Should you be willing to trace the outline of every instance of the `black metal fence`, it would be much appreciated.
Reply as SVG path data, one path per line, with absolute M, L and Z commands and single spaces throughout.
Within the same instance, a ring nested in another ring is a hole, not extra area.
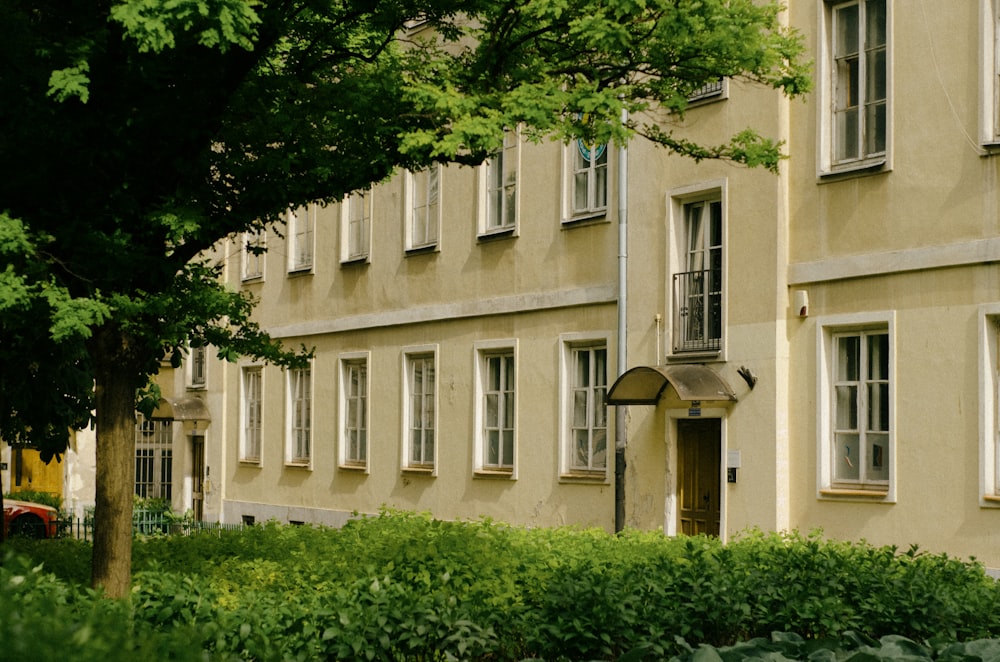
M 199 521 L 173 516 L 169 513 L 136 509 L 133 513 L 133 531 L 136 536 L 188 534 L 194 532 L 243 530 L 246 525 L 242 523 L 226 523 Z M 91 541 L 93 537 L 95 523 L 92 512 L 86 512 L 83 518 L 67 515 L 62 516 L 58 521 L 58 536 L 69 537 Z M 33 537 L 44 537 L 43 531 Z

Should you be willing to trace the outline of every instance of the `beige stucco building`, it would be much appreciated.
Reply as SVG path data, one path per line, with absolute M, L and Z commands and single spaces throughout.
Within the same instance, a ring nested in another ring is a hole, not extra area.
M 451 167 L 398 175 L 340 204 L 291 212 L 285 236 L 235 237 L 220 248 L 229 283 L 258 297 L 257 319 L 274 337 L 316 349 L 309 370 L 291 371 L 246 362 L 193 361 L 172 376 L 172 403 L 199 410 L 173 425 L 175 448 L 186 464 L 173 475 L 185 508 L 199 498 L 208 519 L 341 523 L 353 513 L 389 508 L 428 511 L 442 518 L 488 517 L 523 524 L 616 527 L 616 492 L 625 502 L 618 525 L 733 537 L 746 528 L 822 530 L 829 536 L 943 551 L 1000 567 L 1000 452 L 997 445 L 1000 348 L 1000 138 L 996 0 L 913 6 L 900 0 L 792 0 L 785 16 L 806 38 L 815 62 L 815 90 L 804 100 L 788 100 L 758 87 L 725 80 L 696 100 L 681 123 L 687 137 L 713 144 L 748 126 L 785 141 L 788 157 L 777 174 L 715 162 L 693 163 L 636 140 L 627 149 L 526 143 L 513 131 L 504 150 L 480 168 Z M 625 469 L 616 488 L 615 445 L 624 445 Z M 263 256 L 245 248 L 263 242 Z

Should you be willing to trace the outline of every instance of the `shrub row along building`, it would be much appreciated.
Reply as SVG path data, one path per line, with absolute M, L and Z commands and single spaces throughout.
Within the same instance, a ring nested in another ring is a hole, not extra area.
M 428 511 L 441 518 L 490 518 L 528 525 L 622 526 L 733 537 L 747 528 L 821 530 L 828 536 L 949 552 L 1000 567 L 1000 474 L 998 388 L 1000 297 L 1000 126 L 996 0 L 914 7 L 896 0 L 791 1 L 786 17 L 805 34 L 815 60 L 815 90 L 804 102 L 728 79 L 702 90 L 681 122 L 686 136 L 710 144 L 749 125 L 784 141 L 788 157 L 777 174 L 715 162 L 693 163 L 638 140 L 628 145 L 528 144 L 512 129 L 502 149 L 480 168 L 450 167 L 399 174 L 335 205 L 290 210 L 284 234 L 233 237 L 218 248 L 228 283 L 258 297 L 257 319 L 274 337 L 316 349 L 309 368 L 289 371 L 245 361 L 220 363 L 209 348 L 194 348 L 183 369 L 161 376 L 165 398 L 154 419 L 137 424 L 137 493 L 161 496 L 205 519 L 336 524 L 383 507 Z

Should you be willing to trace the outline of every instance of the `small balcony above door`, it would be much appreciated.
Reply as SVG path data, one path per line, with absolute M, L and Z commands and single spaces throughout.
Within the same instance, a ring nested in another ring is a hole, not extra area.
M 719 352 L 721 348 L 722 328 L 722 293 L 721 270 L 711 269 L 676 273 L 673 277 L 673 309 L 672 350 L 674 354 Z

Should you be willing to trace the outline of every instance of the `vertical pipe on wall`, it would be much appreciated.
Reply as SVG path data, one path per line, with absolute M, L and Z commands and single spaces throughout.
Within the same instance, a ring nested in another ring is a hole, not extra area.
M 618 199 L 619 203 L 618 266 L 617 349 L 617 376 L 621 376 L 627 369 L 627 269 L 628 253 L 627 230 L 628 192 L 627 169 L 627 143 L 623 142 L 618 148 Z M 625 525 L 625 486 L 626 410 L 624 405 L 617 405 L 616 409 L 615 430 L 615 514 L 614 527 L 616 533 L 621 532 Z M 626 125 L 628 119 L 627 110 L 622 109 L 621 122 Z

